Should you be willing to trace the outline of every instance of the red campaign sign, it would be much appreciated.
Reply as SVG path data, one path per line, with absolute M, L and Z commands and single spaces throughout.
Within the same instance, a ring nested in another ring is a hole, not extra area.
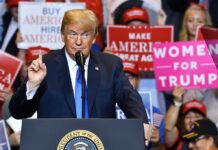
M 198 28 L 198 32 L 196 38 L 196 40 L 201 41 L 199 40 L 204 41 L 205 41 L 205 45 L 206 44 L 208 49 L 210 53 L 214 63 L 216 65 L 217 71 L 218 69 L 218 28 L 216 27 L 208 26 L 204 26 L 200 28 Z
M 198 28 L 198 31 L 196 36 L 196 40 L 200 41 L 201 40 L 207 40 L 205 41 L 210 40 L 218 40 L 218 28 L 216 28 L 208 26 L 205 26 Z
M 11 55 L 4 52 L 0 51 L 0 90 L 1 90 L 7 87 L 11 87 L 14 81 L 17 76 L 20 69 L 22 65 L 22 61 L 19 59 Z
M 111 25 L 107 26 L 107 40 L 108 46 L 114 54 L 118 56 L 124 61 L 130 61 L 137 62 L 139 67 L 140 72 L 141 71 L 153 71 L 153 67 L 152 48 L 152 44 L 155 43 L 172 42 L 173 40 L 173 27 L 171 26 L 128 26 L 114 25 Z

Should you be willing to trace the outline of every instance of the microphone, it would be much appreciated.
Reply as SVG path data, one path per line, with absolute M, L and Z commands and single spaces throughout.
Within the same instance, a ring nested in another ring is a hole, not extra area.
M 75 53 L 75 59 L 78 66 L 80 66 L 83 71 L 84 71 L 85 57 L 81 51 L 79 51 Z

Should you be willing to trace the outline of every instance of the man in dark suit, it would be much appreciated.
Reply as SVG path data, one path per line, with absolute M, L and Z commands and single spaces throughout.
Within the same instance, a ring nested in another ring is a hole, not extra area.
M 88 90 L 88 118 L 116 118 L 115 104 L 118 103 L 118 104 L 128 118 L 142 118 L 146 124 L 147 122 L 147 116 L 141 99 L 137 91 L 133 89 L 128 80 L 125 76 L 122 70 L 122 63 L 121 59 L 113 55 L 90 51 L 90 47 L 95 41 L 98 25 L 97 20 L 93 12 L 89 10 L 70 10 L 65 13 L 62 23 L 61 30 L 61 35 L 62 39 L 65 44 L 64 48 L 60 50 L 54 51 L 49 54 L 34 60 L 28 68 L 28 79 L 26 84 L 22 85 L 20 89 L 14 94 L 10 102 L 9 107 L 12 116 L 18 119 L 30 117 L 37 111 L 38 115 L 38 118 L 80 118 L 77 113 L 78 112 L 77 101 L 75 101 L 75 83 L 76 73 L 78 66 L 75 61 L 75 56 L 76 52 L 81 51 L 86 59 L 84 67 L 85 69 L 85 79 Z

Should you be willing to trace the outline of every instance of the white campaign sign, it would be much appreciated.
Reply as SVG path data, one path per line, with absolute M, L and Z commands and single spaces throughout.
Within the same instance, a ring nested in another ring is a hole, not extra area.
M 57 3 L 33 2 L 20 2 L 19 5 L 19 27 L 21 35 L 23 39 L 23 42 L 18 44 L 18 48 L 26 49 L 30 47 L 42 46 L 53 50 L 55 49 L 59 49 L 63 47 L 63 43 L 61 39 L 61 31 L 60 33 L 62 19 L 65 12 L 66 11 L 72 9 L 82 9 L 86 8 L 85 3 Z

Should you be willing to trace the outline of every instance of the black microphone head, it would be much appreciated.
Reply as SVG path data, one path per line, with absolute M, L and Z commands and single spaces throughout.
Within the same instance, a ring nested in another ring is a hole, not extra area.
M 81 51 L 77 51 L 75 54 L 75 58 L 77 65 L 83 68 L 83 67 L 85 63 L 85 57 Z

